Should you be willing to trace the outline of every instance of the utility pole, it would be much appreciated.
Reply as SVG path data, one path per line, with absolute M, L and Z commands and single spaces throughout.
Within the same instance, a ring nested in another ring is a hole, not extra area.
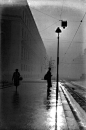
M 57 78 L 56 91 L 56 102 L 58 99 L 58 88 L 59 76 L 59 33 L 61 33 L 61 29 L 59 27 L 56 29 L 56 33 L 58 33 L 58 37 L 57 40 L 58 38 L 57 42 L 58 40 L 57 45 L 57 75 L 56 80 Z

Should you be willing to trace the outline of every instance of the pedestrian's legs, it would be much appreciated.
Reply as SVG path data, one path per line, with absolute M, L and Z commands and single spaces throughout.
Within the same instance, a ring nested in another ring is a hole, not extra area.
M 51 80 L 48 80 L 48 86 L 49 88 L 53 86 L 52 85 Z

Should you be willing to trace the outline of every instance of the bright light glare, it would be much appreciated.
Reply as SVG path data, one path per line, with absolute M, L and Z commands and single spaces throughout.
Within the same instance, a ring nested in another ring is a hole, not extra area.
M 56 108 L 54 107 L 52 108 L 51 108 L 48 114 L 47 122 L 48 124 L 46 125 L 51 126 L 51 130 L 53 130 L 53 129 L 55 126 L 55 114 Z

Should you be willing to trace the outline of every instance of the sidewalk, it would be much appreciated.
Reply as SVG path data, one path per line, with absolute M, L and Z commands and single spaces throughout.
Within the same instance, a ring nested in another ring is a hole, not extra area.
M 74 117 L 69 105 L 67 101 L 61 88 L 59 87 L 60 88 L 59 91 L 58 99 L 57 114 L 57 130 L 80 130 L 78 125 Z

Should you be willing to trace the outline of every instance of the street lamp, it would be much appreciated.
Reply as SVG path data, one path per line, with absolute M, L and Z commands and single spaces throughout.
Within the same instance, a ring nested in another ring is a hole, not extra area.
M 58 27 L 55 32 L 58 33 L 58 37 L 57 48 L 57 78 L 55 79 L 57 79 L 56 92 L 56 103 L 58 99 L 58 87 L 59 75 L 59 33 L 61 33 L 61 29 Z
M 64 30 L 66 26 L 67 28 L 67 21 L 63 21 L 62 19 L 61 23 L 61 27 L 62 26 Z
M 61 21 L 61 28 L 62 26 L 64 30 L 66 26 L 67 28 L 67 21 L 62 20 L 58 20 Z

